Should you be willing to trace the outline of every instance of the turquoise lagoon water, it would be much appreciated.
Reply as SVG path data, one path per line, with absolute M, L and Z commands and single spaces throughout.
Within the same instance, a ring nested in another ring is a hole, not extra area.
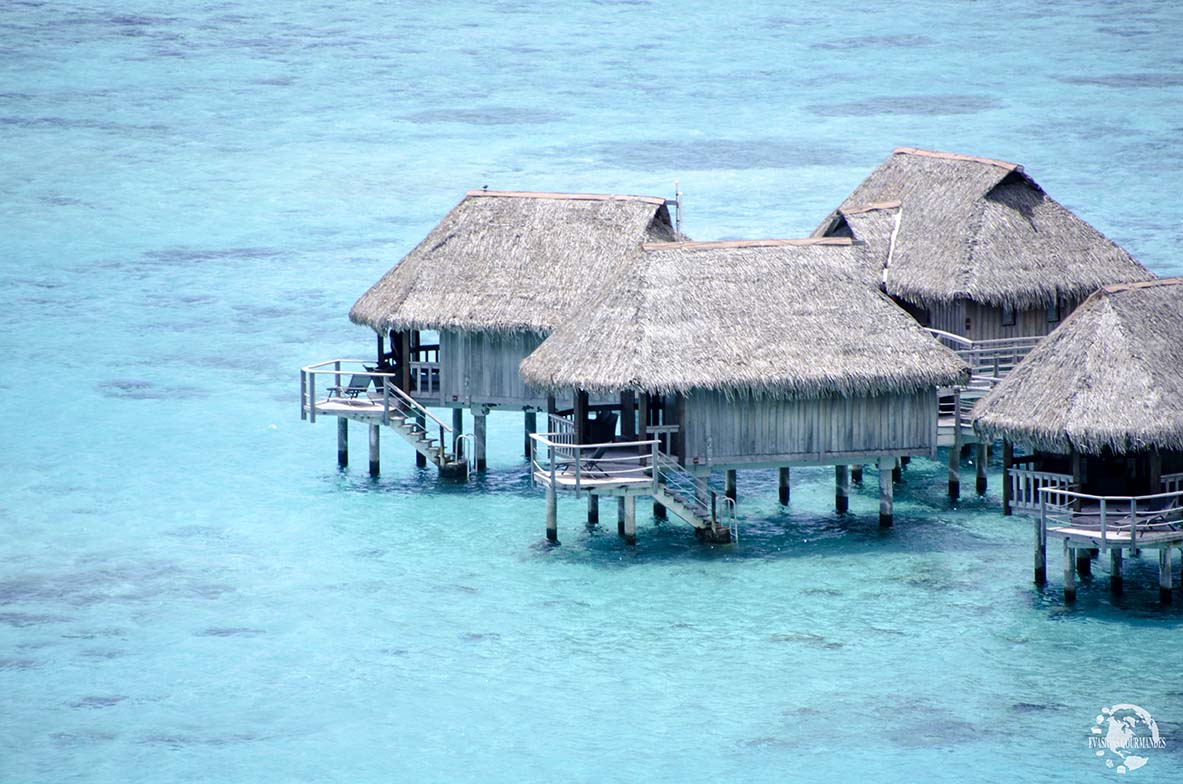
M 1182 610 L 1158 607 L 1153 558 L 1132 563 L 1125 598 L 1111 598 L 1101 571 L 1072 608 L 1030 584 L 1029 523 L 997 515 L 997 465 L 987 495 L 948 503 L 940 464 L 914 461 L 898 491 L 896 527 L 878 530 L 873 471 L 843 517 L 832 513 L 832 471 L 795 470 L 791 508 L 778 507 L 772 473 L 741 474 L 742 544 L 703 548 L 684 525 L 640 519 L 639 546 L 627 550 L 610 530 L 585 530 L 579 501 L 560 502 L 561 548 L 542 547 L 543 501 L 525 480 L 519 415 L 492 416 L 489 474 L 457 487 L 415 468 L 411 450 L 387 437 L 380 480 L 366 476 L 362 432 L 355 429 L 353 467 L 335 470 L 333 424 L 300 422 L 296 369 L 312 360 L 370 353 L 373 336 L 346 321 L 347 306 L 472 187 L 672 194 L 676 178 L 686 193 L 686 231 L 698 239 L 805 234 L 896 145 L 928 146 L 1020 161 L 1054 195 L 1162 274 L 1183 273 L 1180 223 L 1183 9 L 1176 3 L 736 3 L 354 3 L 128 2 L 6 2 L 0 9 L 0 349 L 3 450 L 0 516 L 0 782 L 131 781 L 519 782 L 524 781 L 1105 781 L 1115 776 L 1085 745 L 1100 706 L 1133 701 L 1154 714 L 1169 746 L 1129 779 L 1177 782 L 1183 751 Z

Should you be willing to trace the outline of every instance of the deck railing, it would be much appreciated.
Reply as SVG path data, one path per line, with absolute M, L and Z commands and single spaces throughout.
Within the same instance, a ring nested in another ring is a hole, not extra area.
M 580 444 L 574 443 L 574 432 L 531 433 L 531 482 L 539 481 L 548 486 L 575 492 L 578 498 L 584 491 L 604 486 L 654 484 L 656 480 L 651 468 L 658 453 L 658 441 L 652 440 Z
M 408 394 L 395 386 L 400 374 L 374 371 L 369 370 L 364 359 L 333 359 L 301 368 L 301 418 L 316 422 L 318 406 L 330 401 L 330 392 L 335 389 L 343 404 L 356 406 L 380 413 L 382 424 L 389 425 L 392 416 L 424 420 L 424 435 L 429 422 L 438 429 L 441 456 L 451 458 L 446 451 L 451 442 L 452 427 L 438 418 Z M 353 392 L 354 398 L 344 396 L 340 393 L 349 391 L 348 382 L 353 375 L 367 376 L 381 388 L 380 392 L 371 392 L 369 387 Z M 318 386 L 326 391 L 325 397 L 321 399 L 317 393 Z
M 974 341 L 958 335 L 929 327 L 928 331 L 942 343 L 953 350 L 969 364 L 974 375 L 1002 378 L 1021 361 L 1042 338 L 1042 336 L 1030 336 Z
M 1161 476 L 1162 492 L 1176 492 L 1183 491 L 1183 473 L 1175 473 Z
M 1149 536 L 1178 534 L 1178 539 L 1183 539 L 1183 490 L 1136 496 L 1097 496 L 1059 487 L 1045 487 L 1040 489 L 1040 532 L 1045 542 L 1048 531 L 1098 540 L 1102 547 L 1116 539 L 1121 540 L 1121 546 L 1137 547 L 1140 538 Z
M 1046 488 L 1068 491 L 1072 488 L 1072 475 L 1012 467 L 1009 471 L 1011 486 L 1010 503 L 1012 510 L 1035 512 L 1040 511 L 1042 499 L 1041 491 Z

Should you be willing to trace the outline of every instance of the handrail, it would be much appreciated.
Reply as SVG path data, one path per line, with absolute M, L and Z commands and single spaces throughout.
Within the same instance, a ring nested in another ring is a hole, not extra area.
M 973 346 L 973 341 L 965 337 L 934 328 L 926 328 L 931 335 L 939 339 L 945 339 L 958 344 L 968 346 Z
M 430 419 L 442 428 L 444 433 L 449 433 L 453 431 L 452 427 L 438 418 L 413 398 L 395 385 L 383 383 L 384 395 L 386 390 L 390 390 L 397 397 L 409 405 L 416 414 L 421 414 Z M 355 363 L 364 365 L 367 360 L 347 359 L 339 359 L 337 360 L 330 360 L 301 368 L 303 373 L 310 376 L 321 375 L 335 375 L 345 372 L 337 368 L 330 370 L 321 370 L 324 366 L 339 363 Z M 367 369 L 362 372 L 374 378 L 399 378 L 401 374 L 377 371 L 371 371 Z M 383 406 L 389 410 L 388 405 Z M 308 401 L 314 404 L 316 401 Z
M 1040 492 L 1046 492 L 1050 494 L 1064 495 L 1084 500 L 1129 501 L 1139 501 L 1173 497 L 1183 495 L 1183 491 L 1174 491 L 1152 494 L 1133 496 L 1121 496 L 1109 495 L 1105 496 L 1093 495 L 1067 489 L 1046 487 L 1040 488 Z

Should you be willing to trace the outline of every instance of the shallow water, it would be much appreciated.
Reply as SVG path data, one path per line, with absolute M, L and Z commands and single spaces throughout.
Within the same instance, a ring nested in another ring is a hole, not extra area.
M 442 485 L 389 436 L 380 480 L 367 478 L 361 429 L 355 429 L 353 468 L 336 471 L 332 424 L 299 421 L 296 369 L 329 356 L 369 355 L 372 339 L 344 317 L 351 302 L 472 187 L 672 194 L 675 178 L 686 193 L 686 231 L 696 239 L 798 235 L 809 231 L 896 145 L 924 146 L 1019 161 L 1053 195 L 1161 274 L 1183 274 L 1179 213 L 1183 11 L 1174 3 L 827 4 L 746 3 L 724 13 L 707 3 L 295 3 L 267 12 L 254 3 L 9 3 L 0 7 L 0 276 L 7 299 L 0 313 L 0 417 L 6 456 L 0 495 L 0 781 L 848 781 L 1088 781 L 1112 776 L 1085 746 L 1100 706 L 1134 701 L 1154 714 L 1170 746 L 1134 775 L 1141 781 L 1175 780 L 1183 748 L 1182 611 L 1158 607 L 1153 558 L 1130 564 L 1125 598 L 1112 599 L 1101 569 L 1073 609 L 1030 585 L 1029 523 L 997 515 L 998 466 L 986 498 L 947 503 L 941 465 L 918 460 L 905 472 L 892 531 L 877 529 L 874 471 L 844 517 L 832 513 L 832 471 L 794 470 L 792 507 L 778 507 L 772 473 L 740 474 L 742 541 L 737 548 L 700 547 L 683 524 L 640 521 L 638 548 L 626 551 L 611 530 L 585 531 L 578 501 L 560 503 L 561 548 L 541 547 L 543 501 L 525 481 L 519 416 L 492 416 L 489 475 L 460 488 Z

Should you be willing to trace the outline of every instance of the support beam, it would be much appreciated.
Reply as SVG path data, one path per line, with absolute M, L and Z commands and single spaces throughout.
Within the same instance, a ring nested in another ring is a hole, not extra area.
M 975 474 L 976 478 L 975 489 L 978 495 L 986 494 L 987 486 L 988 444 L 980 441 L 975 447 Z
M 837 512 L 842 513 L 848 511 L 849 503 L 849 467 L 845 465 L 835 465 L 835 508 Z
M 369 427 L 369 472 L 372 477 L 377 477 L 379 474 L 379 442 L 380 426 L 372 423 Z
M 338 417 L 337 458 L 339 467 L 344 468 L 348 466 L 348 420 L 344 417 Z
M 1076 548 L 1076 569 L 1079 576 L 1083 578 L 1091 577 L 1091 566 L 1092 550 L 1089 548 Z
M 408 394 L 411 394 L 411 370 L 410 366 L 411 356 L 411 334 L 409 330 L 405 330 L 400 333 L 399 340 L 399 367 L 400 371 L 399 380 L 399 384 L 401 389 Z
M 620 399 L 621 409 L 619 417 L 621 436 L 627 441 L 636 440 L 637 428 L 636 395 L 630 390 L 621 392 Z
M 537 432 L 537 413 L 532 411 L 527 411 L 524 415 L 524 456 L 530 458 L 532 454 L 532 442 L 531 435 Z
M 1110 587 L 1112 592 L 1120 595 L 1123 591 L 1123 554 L 1121 548 L 1115 547 L 1110 550 Z
M 557 527 L 557 500 L 556 491 L 553 485 L 548 485 L 546 491 L 546 535 L 547 541 L 554 544 L 558 544 Z
M 618 535 L 622 537 L 625 536 L 625 497 L 621 496 L 617 500 Z
M 879 521 L 881 527 L 889 527 L 893 525 L 893 485 L 891 477 L 891 472 L 894 465 L 895 459 L 891 457 L 879 457 L 878 462 L 878 468 L 880 487 L 880 504 Z
M 850 466 L 850 478 L 852 482 L 861 484 L 863 480 L 863 465 L 860 464 Z
M 790 467 L 780 467 L 778 470 L 778 492 L 780 505 L 787 505 L 790 500 Z
M 955 430 L 953 444 L 949 447 L 948 462 L 948 495 L 950 499 L 957 500 L 960 494 L 960 479 L 959 475 L 961 446 L 960 441 L 960 433 Z
M 656 521 L 668 520 L 668 513 L 666 507 L 659 502 L 655 501 L 653 503 L 653 516 Z
M 1002 467 L 1003 475 L 1002 479 L 1003 483 L 1002 492 L 1002 515 L 1007 516 L 1012 514 L 1011 505 L 1013 488 L 1012 485 L 1012 480 L 1009 472 L 1013 465 L 1013 444 L 1005 438 L 1002 443 Z
M 1034 585 L 1041 587 L 1047 584 L 1047 563 L 1046 540 L 1044 533 L 1041 517 L 1034 517 Z
M 580 444 L 590 443 L 588 439 L 589 423 L 589 396 L 587 392 L 583 391 L 577 391 L 574 398 L 573 417 L 575 433 L 575 443 Z
M 452 431 L 451 438 L 454 438 L 456 453 L 455 458 L 459 461 L 464 459 L 464 441 L 458 438 L 463 434 L 463 408 L 452 408 Z M 450 449 L 453 445 L 449 443 L 448 448 Z
M 599 496 L 595 494 L 588 494 L 587 526 L 590 528 L 598 525 L 599 521 Z
M 737 471 L 734 469 L 727 469 L 725 472 L 725 495 L 733 501 L 737 500 Z
M 891 473 L 892 482 L 899 484 L 902 480 L 902 462 L 900 458 L 894 459 L 894 464 Z
M 622 503 L 624 515 L 623 526 L 623 533 L 625 544 L 631 546 L 636 545 L 636 496 L 630 495 L 622 497 Z
M 1173 577 L 1171 568 L 1172 566 L 1172 557 L 1173 547 L 1166 546 L 1159 549 L 1159 578 L 1160 602 L 1168 604 L 1172 602 Z
M 1076 598 L 1075 565 L 1075 549 L 1071 547 L 1067 538 L 1065 538 L 1063 546 L 1064 556 L 1064 598 L 1066 602 L 1074 602 Z
M 426 438 L 426 417 L 422 414 L 417 414 L 416 420 L 419 430 L 423 435 L 422 437 Z M 416 466 L 419 468 L 425 468 L 427 464 L 427 460 L 426 455 L 416 450 Z
M 481 409 L 473 409 L 474 429 L 474 443 L 476 470 L 481 473 L 487 469 L 486 446 L 488 409 Z

